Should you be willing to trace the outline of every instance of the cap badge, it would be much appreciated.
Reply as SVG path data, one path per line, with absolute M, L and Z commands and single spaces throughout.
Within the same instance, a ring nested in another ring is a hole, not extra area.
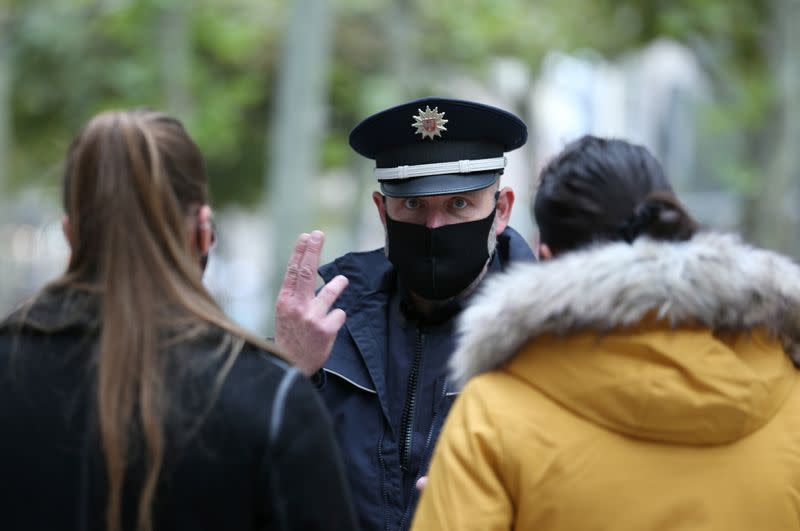
M 418 109 L 419 114 L 412 117 L 415 121 L 411 125 L 416 129 L 415 134 L 421 134 L 422 138 L 430 138 L 432 141 L 436 136 L 441 137 L 441 132 L 448 129 L 444 126 L 449 120 L 444 119 L 445 112 L 438 113 L 438 106 L 432 110 L 427 105 L 425 111 Z

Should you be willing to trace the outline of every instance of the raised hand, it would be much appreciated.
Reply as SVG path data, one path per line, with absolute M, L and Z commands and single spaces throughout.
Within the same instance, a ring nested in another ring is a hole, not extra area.
M 299 236 L 288 265 L 283 284 L 277 298 L 275 317 L 276 342 L 289 357 L 291 361 L 307 375 L 311 375 L 320 369 L 328 358 L 337 333 L 345 321 L 346 316 L 344 310 L 330 308 L 348 285 L 348 279 L 341 275 L 336 276 L 315 295 L 316 276 L 325 235 L 320 231 L 316 230 L 308 234 L 304 233 Z

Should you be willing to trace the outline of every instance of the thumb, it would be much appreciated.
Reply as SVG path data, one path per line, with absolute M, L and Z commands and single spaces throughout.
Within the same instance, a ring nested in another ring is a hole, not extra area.
M 416 484 L 416 488 L 421 492 L 426 486 L 428 481 L 428 477 L 426 476 L 422 476 L 417 480 Z

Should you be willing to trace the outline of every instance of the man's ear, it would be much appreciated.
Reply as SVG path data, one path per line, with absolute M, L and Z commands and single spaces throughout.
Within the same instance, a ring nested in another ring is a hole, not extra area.
M 499 235 L 503 232 L 508 225 L 515 198 L 513 190 L 509 187 L 503 187 L 498 193 L 498 197 L 496 203 L 496 220 L 495 224 L 496 230 L 496 234 Z
M 538 259 L 541 261 L 549 260 L 553 258 L 554 255 L 548 245 L 544 243 L 540 243 L 538 247 Z
M 373 191 L 372 198 L 374 203 L 377 209 L 382 223 L 385 229 L 386 225 L 386 218 L 385 199 L 383 195 L 377 191 Z

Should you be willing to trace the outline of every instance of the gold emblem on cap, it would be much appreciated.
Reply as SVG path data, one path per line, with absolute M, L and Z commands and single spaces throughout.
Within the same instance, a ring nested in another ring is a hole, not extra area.
M 411 125 L 416 129 L 415 134 L 421 134 L 423 139 L 428 138 L 432 140 L 436 137 L 441 137 L 441 131 L 448 131 L 444 125 L 449 121 L 444 118 L 445 112 L 438 113 L 438 107 L 434 107 L 431 111 L 430 106 L 426 106 L 425 112 L 418 108 L 419 115 L 413 116 L 414 121 Z

